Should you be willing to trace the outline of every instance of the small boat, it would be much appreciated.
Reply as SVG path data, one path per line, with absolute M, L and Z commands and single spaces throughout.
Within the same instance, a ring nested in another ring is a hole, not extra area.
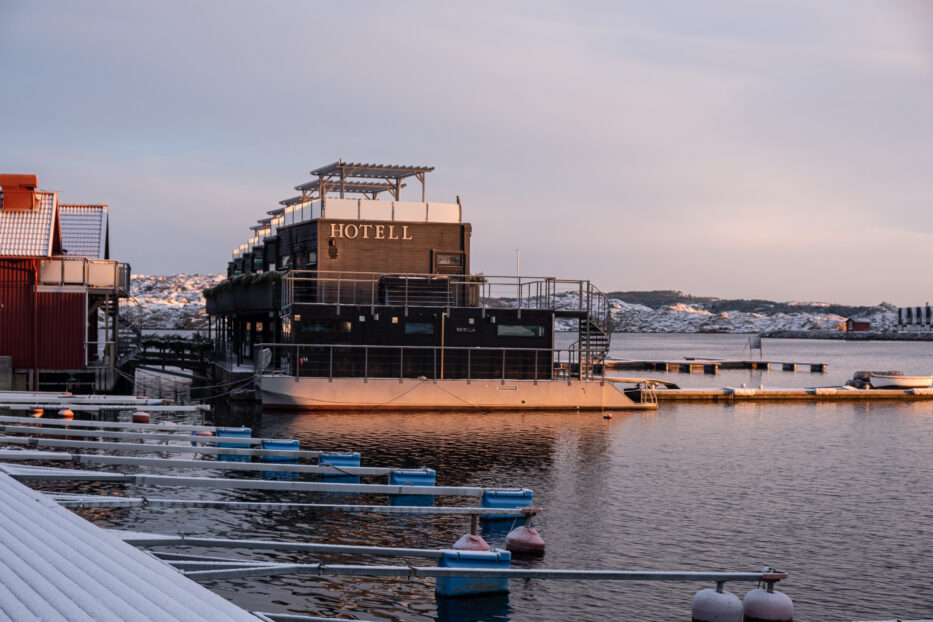
M 872 372 L 870 375 L 870 383 L 873 388 L 902 389 L 923 388 L 929 388 L 933 383 L 933 376 L 909 376 L 897 374 L 881 373 Z

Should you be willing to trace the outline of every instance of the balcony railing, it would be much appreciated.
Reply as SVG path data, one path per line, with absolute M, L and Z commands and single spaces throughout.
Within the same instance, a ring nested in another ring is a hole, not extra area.
M 69 257 L 61 256 L 42 260 L 40 264 L 39 277 L 39 284 L 49 286 L 62 286 L 71 285 L 128 292 L 130 285 L 130 266 L 114 260 L 95 260 L 82 257 Z
M 287 309 L 294 304 L 383 306 L 404 307 L 442 307 L 497 308 L 551 310 L 601 317 L 608 314 L 608 306 L 604 296 L 587 280 L 565 280 L 547 277 L 417 274 L 392 274 L 359 272 L 293 271 L 284 276 L 282 292 L 282 308 Z

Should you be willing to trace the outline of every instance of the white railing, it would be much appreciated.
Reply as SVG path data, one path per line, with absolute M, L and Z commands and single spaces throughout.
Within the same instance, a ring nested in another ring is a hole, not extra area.
M 67 257 L 63 256 L 40 260 L 39 285 L 56 286 L 74 285 L 105 289 L 120 289 L 127 290 L 129 286 L 129 274 L 127 270 L 121 270 L 120 262 L 113 260 L 94 260 L 83 257 Z

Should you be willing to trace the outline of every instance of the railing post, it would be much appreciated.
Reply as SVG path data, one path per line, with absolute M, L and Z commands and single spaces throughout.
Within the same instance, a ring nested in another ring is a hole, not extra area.
M 467 376 L 468 384 L 471 380 L 471 350 L 467 349 L 468 358 L 467 371 Z
M 404 357 L 403 359 L 404 348 L 400 346 L 400 367 L 399 378 L 400 382 L 403 380 L 404 376 Z
M 534 381 L 536 385 L 538 377 L 537 371 L 538 369 L 538 356 L 539 350 L 535 349 L 534 366 Z
M 506 351 L 504 348 L 502 351 L 502 379 L 503 383 L 504 383 L 506 375 L 505 367 L 506 361 Z
M 333 375 L 333 344 L 329 348 L 329 381 L 332 381 L 334 376 Z
M 364 347 L 364 383 L 368 382 L 368 353 L 369 349 L 368 347 Z

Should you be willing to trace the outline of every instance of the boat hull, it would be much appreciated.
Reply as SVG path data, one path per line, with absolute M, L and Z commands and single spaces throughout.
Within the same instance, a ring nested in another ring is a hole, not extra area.
M 546 381 L 440 380 L 402 379 L 322 378 L 266 375 L 259 378 L 263 407 L 267 409 L 311 410 L 350 410 L 359 411 L 382 410 L 623 410 L 645 410 L 657 408 L 656 403 L 639 403 L 632 400 L 612 383 L 596 381 Z
M 933 386 L 933 376 L 906 376 L 879 374 L 870 374 L 870 383 L 873 388 L 890 388 L 899 389 L 922 388 L 927 388 Z

